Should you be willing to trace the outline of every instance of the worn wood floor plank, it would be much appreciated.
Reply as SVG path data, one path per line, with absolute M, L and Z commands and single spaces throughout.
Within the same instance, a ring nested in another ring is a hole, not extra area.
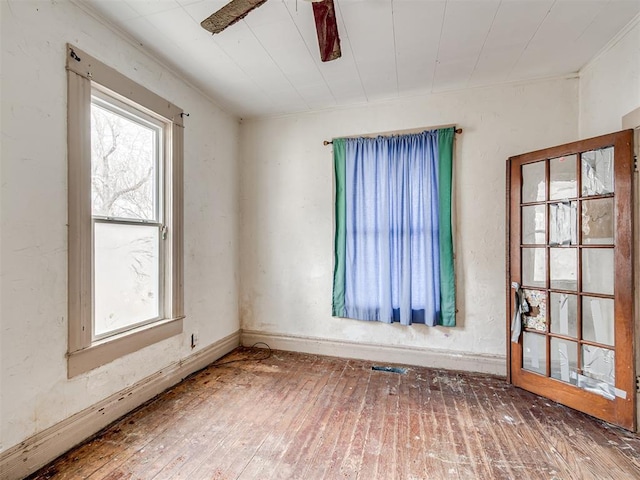
M 318 454 L 313 455 L 308 467 L 308 471 L 324 472 L 328 476 L 338 478 L 342 458 L 351 440 L 358 416 L 356 412 L 361 406 L 361 402 L 368 383 L 368 377 L 362 375 L 362 369 L 353 365 L 350 361 L 341 375 L 344 383 L 343 395 L 333 397 L 336 407 L 328 421 L 329 428 L 324 429 L 322 437 L 317 449 Z
M 212 398 L 222 402 L 235 398 L 232 389 L 224 387 L 230 383 L 236 389 L 244 389 L 250 380 L 241 369 L 234 369 L 225 375 L 223 371 L 214 371 L 222 367 L 211 367 L 202 375 L 191 377 L 187 382 L 192 384 L 192 389 L 197 395 L 196 400 L 180 410 L 180 414 L 165 420 L 164 427 L 154 439 L 154 441 L 137 450 L 122 462 L 115 469 L 111 469 L 106 478 L 114 475 L 118 478 L 152 478 L 165 466 L 173 461 L 172 454 L 184 444 L 195 443 L 198 436 L 203 434 L 211 428 L 215 429 L 219 428 L 219 421 L 205 421 L 218 414 L 220 408 L 226 408 L 226 403 L 219 404 L 217 409 L 210 404 Z M 213 374 L 215 381 L 210 378 Z
M 289 406 L 286 408 L 280 408 L 273 402 L 269 405 L 262 406 L 270 418 L 265 424 L 267 431 L 262 442 L 258 446 L 251 456 L 251 460 L 246 464 L 242 466 L 241 475 L 251 475 L 251 471 L 260 471 L 264 468 L 272 465 L 279 452 L 285 450 L 280 445 L 284 438 L 286 432 L 309 399 L 316 392 L 303 375 L 297 375 L 295 381 L 286 391 L 280 404 Z M 236 454 L 240 457 L 249 456 L 247 451 L 243 453 L 241 449 L 236 449 Z M 232 463 L 241 463 L 231 458 Z M 216 462 L 214 457 L 209 461 Z M 200 470 L 206 473 L 207 468 Z M 249 431 L 249 435 L 256 433 Z M 234 429 L 231 425 L 230 431 Z M 251 443 L 251 437 L 248 441 Z
M 42 472 L 43 478 L 67 479 L 90 478 L 98 480 L 107 476 L 129 457 L 142 449 L 191 408 L 193 404 L 201 400 L 199 396 L 202 385 L 208 383 L 206 375 L 199 378 L 193 377 L 182 382 L 178 385 L 164 393 L 162 397 L 157 397 L 115 423 L 101 435 L 74 450 L 74 454 L 61 457 L 60 461 L 51 465 L 52 471 L 47 473 L 46 469 Z M 96 450 L 100 451 L 100 455 L 91 455 Z
M 342 448 L 342 453 L 336 451 L 335 454 L 342 457 L 338 471 L 340 475 L 335 478 L 341 478 L 353 480 L 357 478 L 362 461 L 364 444 L 366 440 L 372 420 L 371 413 L 373 409 L 370 396 L 371 370 L 362 371 L 362 377 L 363 383 L 361 389 L 361 400 L 353 406 L 351 418 L 351 422 L 353 426 L 349 441 L 344 444 Z
M 240 348 L 214 365 L 204 369 L 103 430 L 97 437 L 74 449 L 35 474 L 30 479 L 150 480 L 201 479 L 248 480 L 259 479 L 350 480 L 487 479 L 640 479 L 640 437 L 504 383 L 501 378 L 407 366 L 406 374 L 372 371 L 370 362 L 275 351 L 267 360 L 261 351 Z
M 499 419 L 499 424 L 503 437 L 501 445 L 504 450 L 506 441 L 515 444 L 516 448 L 507 459 L 519 458 L 522 466 L 522 471 L 534 478 L 543 479 L 554 478 L 556 472 L 551 453 L 550 455 L 546 438 L 540 436 L 540 430 L 535 429 L 533 424 L 526 421 L 525 416 L 530 409 L 535 407 L 535 403 L 538 397 L 527 392 L 525 397 L 519 397 L 520 390 L 505 385 L 503 390 L 499 393 L 495 401 L 486 403 L 490 408 L 496 408 L 495 418 Z M 504 402 L 499 400 L 504 398 Z
M 421 429 L 420 442 L 424 452 L 425 466 L 424 472 L 433 475 L 433 478 L 446 478 L 450 475 L 451 463 L 454 459 L 451 453 L 450 439 L 445 424 L 446 420 L 441 413 L 441 409 L 439 391 L 431 389 L 434 375 L 434 371 L 421 371 L 417 377 L 417 382 L 421 396 L 421 401 L 418 406 Z M 456 473 L 454 468 L 451 473 Z
M 273 451 L 270 445 L 277 433 L 283 430 L 288 422 L 286 415 L 297 406 L 299 399 L 298 395 L 302 386 L 301 382 L 304 378 L 304 371 L 308 367 L 298 368 L 298 373 L 286 383 L 286 387 L 281 387 L 279 392 L 275 394 L 275 399 L 271 399 L 268 406 L 264 405 L 264 421 L 260 421 L 260 417 L 257 417 L 256 425 L 251 428 L 255 430 L 246 430 L 246 435 L 240 436 L 240 441 L 245 450 L 238 448 L 236 457 L 231 457 L 232 461 L 227 469 L 223 471 L 223 478 L 242 478 L 248 466 L 253 463 L 257 463 L 259 471 L 269 464 L 268 458 Z M 252 441 L 256 435 L 263 440 L 259 442 Z M 201 478 L 206 478 L 206 471 L 203 471 Z M 248 460 L 241 462 L 237 461 L 244 458 Z M 282 409 L 283 404 L 288 406 Z M 277 385 L 274 389 L 278 389 Z
M 212 440 L 210 448 L 203 444 L 201 459 L 187 477 L 192 479 L 209 478 L 237 478 L 263 442 L 267 427 L 266 422 L 273 417 L 299 380 L 298 372 L 308 367 L 304 362 L 299 364 L 293 363 L 284 367 L 267 363 L 255 366 L 244 364 L 236 368 L 244 368 L 246 376 L 256 372 L 255 378 L 248 377 L 247 389 L 236 399 L 240 404 L 235 408 L 233 399 L 216 406 L 215 410 L 219 414 L 222 427 L 219 437 Z M 238 396 L 237 392 L 232 398 Z M 220 452 L 225 452 L 222 456 Z
M 301 428 L 307 424 L 310 413 L 314 411 L 315 403 L 330 379 L 327 375 L 313 374 L 313 379 L 309 378 L 309 372 L 300 376 L 301 382 L 298 394 L 289 402 L 284 410 L 284 416 L 270 436 L 269 442 L 263 444 L 242 473 L 241 478 L 289 478 L 290 470 L 289 462 L 285 457 L 286 453 L 294 450 L 298 447 L 296 439 L 301 435 Z M 310 368 L 312 372 L 324 370 L 324 366 L 313 364 Z
M 466 449 L 462 439 L 463 432 L 459 431 L 457 428 L 458 419 L 454 408 L 451 407 L 454 394 L 447 387 L 447 382 L 450 382 L 454 374 L 443 376 L 440 371 L 435 371 L 430 386 L 431 391 L 434 392 L 434 416 L 442 418 L 442 422 L 439 422 L 441 439 L 441 444 L 445 447 L 439 450 L 439 455 L 435 457 L 442 462 L 448 469 L 448 474 L 460 478 L 473 478 L 473 472 L 469 467 L 468 461 L 465 455 Z
M 420 436 L 420 428 L 419 417 L 416 413 L 418 409 L 416 404 L 417 400 L 415 394 L 416 386 L 413 381 L 400 381 L 398 389 L 397 441 L 398 443 L 397 455 L 400 478 L 420 478 L 424 473 L 421 467 L 422 461 L 421 448 L 418 448 L 418 441 L 414 438 Z M 411 371 L 407 380 L 415 377 L 415 373 Z
M 372 372 L 369 388 L 367 392 L 367 401 L 368 405 L 367 416 L 371 418 L 362 449 L 362 454 L 359 468 L 356 478 L 362 480 L 379 478 L 378 473 L 381 453 L 383 449 L 382 440 L 384 432 L 384 410 L 388 402 L 388 376 L 380 372 Z M 387 448 L 391 449 L 390 444 Z
M 313 467 L 313 460 L 319 453 L 323 455 L 327 452 L 320 452 L 319 447 L 323 440 L 327 428 L 336 428 L 329 422 L 336 408 L 341 407 L 344 400 L 345 372 L 348 367 L 348 361 L 334 367 L 337 374 L 332 376 L 331 381 L 327 383 L 325 387 L 319 396 L 311 415 L 306 429 L 299 431 L 305 435 L 300 438 L 297 444 L 302 446 L 297 454 L 292 457 L 285 456 L 285 464 L 287 468 L 287 478 L 317 478 L 310 475 Z
M 331 456 L 327 458 L 327 476 L 337 478 L 355 478 L 357 475 L 357 468 L 345 468 L 344 460 L 353 446 L 357 435 L 360 420 L 364 420 L 362 414 L 364 407 L 364 401 L 368 387 L 370 378 L 369 372 L 365 371 L 363 372 L 357 362 L 350 361 L 351 369 L 349 373 L 350 385 L 350 392 L 348 402 L 344 406 L 340 416 L 336 421 L 340 422 L 341 426 L 334 439 L 333 447 Z
M 477 434 L 490 461 L 494 467 L 492 471 L 496 479 L 504 479 L 521 478 L 520 472 L 529 457 L 528 451 L 519 451 L 520 441 L 517 437 L 511 442 L 500 441 L 507 435 L 502 426 L 505 415 L 499 414 L 494 405 L 498 396 L 493 391 L 493 387 L 480 379 L 475 383 L 470 383 L 472 394 L 467 397 L 467 404 L 473 416 Z M 509 461 L 508 459 L 518 458 L 519 462 Z

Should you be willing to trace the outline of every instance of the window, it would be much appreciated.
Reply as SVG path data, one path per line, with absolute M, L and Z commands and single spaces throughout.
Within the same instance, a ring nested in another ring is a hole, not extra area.
M 69 328 L 68 373 L 70 377 L 97 367 L 138 349 L 182 332 L 182 110 L 135 83 L 76 48 L 69 45 L 67 62 L 68 80 L 69 258 Z
M 451 176 L 454 127 L 415 134 L 389 137 L 333 139 L 336 180 L 336 217 L 335 260 L 333 295 L 333 316 L 388 322 L 398 321 L 403 324 L 420 323 L 431 325 L 455 326 L 455 294 L 451 224 Z

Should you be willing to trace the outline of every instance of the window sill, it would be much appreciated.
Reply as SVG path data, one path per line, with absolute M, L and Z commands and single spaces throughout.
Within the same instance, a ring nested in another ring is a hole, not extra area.
M 87 372 L 137 350 L 182 333 L 183 329 L 183 316 L 178 318 L 163 320 L 150 325 L 146 325 L 118 335 L 97 341 L 88 347 L 77 351 L 68 353 L 68 378 L 72 378 L 80 374 Z

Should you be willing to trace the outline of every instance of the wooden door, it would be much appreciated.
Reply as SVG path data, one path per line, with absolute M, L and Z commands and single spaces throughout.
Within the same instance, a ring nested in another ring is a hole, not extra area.
M 629 130 L 511 157 L 507 165 L 508 219 L 508 336 L 508 378 L 515 385 L 596 417 L 635 431 L 635 397 L 633 295 L 632 220 L 633 130 Z M 517 310 L 514 283 L 520 285 L 519 296 L 524 299 L 521 317 L 515 322 L 521 325 L 521 334 L 512 340 L 512 321 Z

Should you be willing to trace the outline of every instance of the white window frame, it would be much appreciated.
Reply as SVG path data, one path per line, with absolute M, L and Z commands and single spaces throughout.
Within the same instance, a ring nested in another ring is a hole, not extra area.
M 158 231 L 159 246 L 159 276 L 158 280 L 159 294 L 159 315 L 139 322 L 135 326 L 140 326 L 153 323 L 165 318 L 164 312 L 171 306 L 166 301 L 170 296 L 170 292 L 166 291 L 165 272 L 165 266 L 170 260 L 166 250 L 167 240 L 162 238 L 168 229 L 164 219 L 167 215 L 165 207 L 165 199 L 169 196 L 164 191 L 168 185 L 165 181 L 164 172 L 170 169 L 170 164 L 164 164 L 172 159 L 169 155 L 165 155 L 165 138 L 171 123 L 165 119 L 159 118 L 141 109 L 139 105 L 133 105 L 118 99 L 114 92 L 110 92 L 100 85 L 92 84 L 92 91 L 91 106 L 96 106 L 141 125 L 154 130 L 158 133 L 156 148 L 155 163 L 154 210 L 153 219 L 137 219 L 96 215 L 92 214 L 92 221 L 95 235 L 95 226 L 99 223 L 103 224 L 156 227 Z M 96 321 L 94 312 L 92 336 L 93 341 L 109 337 L 119 333 L 128 331 L 133 329 L 135 325 L 129 325 L 100 334 L 95 331 Z M 95 285 L 94 287 L 93 297 L 95 300 Z
M 154 93 L 141 86 L 72 45 L 68 44 L 66 66 L 68 74 L 68 229 L 68 375 L 69 379 L 152 344 L 182 333 L 184 313 L 183 300 L 183 137 L 182 110 Z M 126 105 L 136 104 L 132 107 L 163 123 L 163 160 L 160 185 L 164 208 L 158 220 L 164 225 L 165 238 L 162 250 L 164 268 L 160 271 L 163 299 L 161 318 L 107 336 L 93 337 L 93 231 L 94 219 L 91 206 L 91 113 L 92 93 L 108 91 L 108 96 Z

